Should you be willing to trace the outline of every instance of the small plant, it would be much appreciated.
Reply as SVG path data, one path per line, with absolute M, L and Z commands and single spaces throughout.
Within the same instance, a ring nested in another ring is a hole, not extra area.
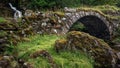
M 6 19 L 2 17 L 0 17 L 0 23 L 6 22 Z
M 71 31 L 85 31 L 86 29 L 86 27 L 84 26 L 85 25 L 80 22 L 76 22 L 75 25 L 74 23 L 70 30 Z
M 33 64 L 34 66 L 34 68 L 50 68 L 51 66 L 50 62 L 44 57 L 38 56 L 39 55 L 41 54 L 37 53 L 38 54 L 37 57 L 35 58 L 31 58 L 31 56 L 30 58 L 31 54 L 41 51 L 39 50 L 44 50 L 48 52 L 49 52 L 49 53 L 53 59 L 53 60 L 58 67 L 63 68 L 93 68 L 93 59 L 91 59 L 86 55 L 83 53 L 78 51 L 74 52 L 69 51 L 65 51 L 58 53 L 55 51 L 54 47 L 53 43 L 54 44 L 57 39 L 63 38 L 64 37 L 59 37 L 55 35 L 34 35 L 36 36 L 32 36 L 28 37 L 32 40 L 28 42 L 21 42 L 17 45 L 18 46 L 14 48 L 12 52 L 11 49 L 7 49 L 9 50 L 8 52 L 9 54 L 17 52 L 18 54 L 19 59 L 24 59 L 28 62 Z M 35 55 L 36 57 L 36 54 Z

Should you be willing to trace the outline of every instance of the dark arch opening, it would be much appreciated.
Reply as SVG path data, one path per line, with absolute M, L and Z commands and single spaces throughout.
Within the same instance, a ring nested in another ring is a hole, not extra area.
M 86 16 L 81 18 L 75 23 L 74 23 L 72 27 L 69 29 L 72 30 L 71 28 L 73 27 L 74 28 L 75 25 L 76 28 L 75 24 L 77 25 L 78 26 L 77 22 L 78 23 L 84 24 L 82 25 L 83 28 L 82 31 L 88 33 L 93 36 L 106 40 L 110 40 L 110 33 L 108 28 L 104 22 L 99 18 L 95 16 L 91 16 L 93 15 L 89 16 Z M 80 31 L 81 28 L 79 28 L 74 30 L 79 31 Z M 84 29 L 83 25 L 86 27 Z M 81 25 L 79 26 L 81 27 Z

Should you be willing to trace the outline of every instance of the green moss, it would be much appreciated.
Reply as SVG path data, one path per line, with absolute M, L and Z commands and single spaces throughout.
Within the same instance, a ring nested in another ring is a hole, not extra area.
M 111 61 L 109 60 L 112 60 L 111 57 L 112 56 L 114 55 L 113 59 L 114 58 L 117 59 L 116 55 L 115 55 L 114 50 L 112 50 L 112 49 L 107 43 L 100 39 L 95 37 L 83 32 L 76 31 L 72 31 L 68 33 L 67 36 L 67 41 L 71 41 L 66 43 L 68 43 L 67 46 L 68 46 L 72 49 L 70 50 L 75 50 L 75 48 L 81 51 L 88 53 L 88 55 L 91 55 L 95 60 L 95 66 L 99 67 L 100 66 L 96 65 L 96 63 L 101 65 L 100 68 L 105 66 L 106 67 L 107 66 L 108 68 L 111 64 Z M 107 50 L 111 50 L 112 53 L 113 51 L 113 54 L 108 56 L 109 55 L 105 54 L 110 52 Z M 69 48 L 66 48 L 66 51 L 68 49 L 69 51 Z M 105 62 L 104 64 L 102 63 Z M 107 58 L 109 59 L 106 59 Z
M 120 11 L 120 8 L 119 8 L 115 6 L 105 5 L 101 5 L 103 6 L 88 6 L 90 7 L 86 6 L 78 7 L 74 7 L 74 9 L 77 9 L 77 12 L 82 11 L 87 11 L 85 12 L 90 11 L 96 12 L 100 14 L 108 19 L 120 19 L 120 16 L 112 16 L 108 14 L 103 13 L 108 11 L 112 12 L 115 12 Z M 59 13 L 61 11 L 62 13 L 63 9 L 62 12 L 60 9 Z
M 5 31 L 0 31 L 0 37 L 3 37 L 7 35 L 7 32 Z
M 60 42 L 58 43 L 64 44 L 68 41 L 64 39 L 61 39 L 57 41 Z
M 32 39 L 28 42 L 22 42 L 17 45 L 14 50 L 16 50 L 17 54 L 18 52 L 18 57 L 27 61 L 28 62 L 32 63 L 33 64 L 35 68 L 50 68 L 50 64 L 48 63 L 48 59 L 47 61 L 44 57 L 30 58 L 30 54 L 34 53 L 36 51 L 42 50 L 46 50 L 50 54 L 57 65 L 58 67 L 63 68 L 93 68 L 93 60 L 90 58 L 86 56 L 88 55 L 75 51 L 77 52 L 64 51 L 58 54 L 54 49 L 54 45 L 53 45 L 57 39 L 64 38 L 62 37 L 63 36 L 59 37 L 55 35 L 46 35 L 40 36 L 42 35 L 37 35 L 35 36 L 31 36 L 28 38 Z M 65 40 L 60 41 L 63 42 L 65 42 Z
M 6 22 L 6 19 L 2 17 L 0 17 L 0 23 Z
M 64 17 L 65 15 L 65 13 L 63 12 L 58 11 L 54 12 L 54 13 L 61 17 Z
M 111 10 L 112 11 L 116 11 L 120 10 L 120 8 L 116 7 L 116 6 L 104 5 L 102 6 L 98 6 L 94 7 L 100 10 L 105 11 Z
M 70 29 L 71 32 L 71 30 L 80 31 L 85 31 L 86 29 L 86 27 L 82 24 L 83 23 L 77 22 L 75 24 L 74 23 Z
M 92 10 L 90 9 L 94 10 L 99 10 L 103 12 L 104 11 L 116 11 L 120 10 L 120 8 L 119 8 L 115 6 L 105 5 L 101 5 L 103 6 L 93 6 L 89 7 L 87 6 L 81 7 L 77 7 L 80 9 Z

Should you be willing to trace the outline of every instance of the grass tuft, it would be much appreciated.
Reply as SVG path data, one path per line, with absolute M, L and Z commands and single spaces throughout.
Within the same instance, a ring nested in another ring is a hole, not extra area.
M 2 17 L 0 17 L 0 23 L 6 22 L 6 19 Z
M 54 44 L 57 39 L 63 38 L 64 37 L 59 37 L 55 35 L 42 35 L 44 36 L 38 35 L 34 35 L 36 36 L 30 36 L 29 38 L 31 39 L 30 42 L 21 42 L 16 46 L 14 50 L 16 50 L 16 51 L 18 54 L 19 59 L 23 59 L 27 61 L 28 62 L 29 62 L 34 65 L 35 68 L 50 68 L 50 64 L 48 63 L 48 59 L 47 61 L 44 57 L 30 58 L 30 54 L 34 53 L 35 51 L 44 50 L 48 51 L 57 65 L 58 67 L 63 68 L 93 68 L 93 60 L 85 54 L 79 51 L 73 51 L 75 52 L 67 51 L 63 51 L 59 53 L 56 53 L 54 49 Z

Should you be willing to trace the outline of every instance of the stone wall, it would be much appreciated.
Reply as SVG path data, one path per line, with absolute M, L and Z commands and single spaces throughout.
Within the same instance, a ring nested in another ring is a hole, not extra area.
M 68 9 L 62 12 L 58 11 L 54 12 L 51 11 L 43 13 L 39 12 L 40 13 L 33 12 L 32 11 L 31 16 L 26 16 L 28 21 L 33 22 L 33 27 L 36 32 L 41 34 L 46 33 L 51 34 L 55 33 L 56 34 L 66 34 L 69 30 L 72 25 L 77 21 L 82 18 L 86 16 L 94 16 L 98 18 L 103 21 L 103 22 L 107 27 L 109 31 L 110 37 L 110 38 L 114 35 L 115 29 L 119 26 L 120 20 L 117 18 L 112 18 L 112 14 L 113 15 L 115 16 L 119 14 L 119 10 L 118 12 L 113 12 L 115 13 L 111 12 L 110 15 L 111 13 L 111 17 L 109 14 L 108 16 L 109 12 L 103 12 L 95 10 L 90 10 L 74 9 Z
M 17 45 L 17 43 L 24 40 L 25 41 L 26 39 L 26 41 L 29 39 L 25 38 L 29 35 L 33 34 L 35 32 L 33 32 L 31 24 L 24 22 L 16 22 L 15 20 L 11 19 L 6 19 L 6 21 L 2 22 L 0 22 L 0 55 L 3 54 L 4 50 L 5 52 L 7 48 L 10 48 L 10 45 Z
M 120 28 L 120 11 L 119 10 L 117 11 L 110 11 L 102 12 L 105 14 L 109 16 L 109 17 L 113 17 L 111 18 L 110 19 L 111 23 L 113 26 L 113 33 L 112 37 L 114 37 L 118 35 L 118 33 L 117 29 Z

